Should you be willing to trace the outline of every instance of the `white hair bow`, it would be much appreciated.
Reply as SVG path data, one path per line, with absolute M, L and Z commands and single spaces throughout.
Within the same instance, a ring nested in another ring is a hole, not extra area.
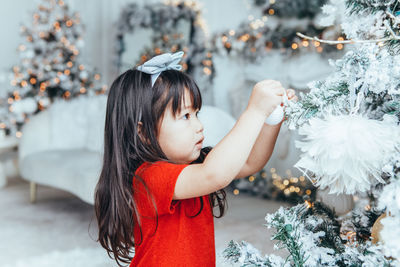
M 181 70 L 182 66 L 178 64 L 182 58 L 183 54 L 185 53 L 181 51 L 173 54 L 169 53 L 166 53 L 156 56 L 137 67 L 137 70 L 144 72 L 151 75 L 152 82 L 152 86 L 153 86 L 156 80 L 161 73 L 163 71 L 172 69 L 177 70 Z

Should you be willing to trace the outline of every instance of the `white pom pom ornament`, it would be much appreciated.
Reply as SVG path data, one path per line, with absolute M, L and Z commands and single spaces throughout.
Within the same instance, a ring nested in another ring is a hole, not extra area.
M 279 105 L 275 109 L 269 116 L 266 120 L 265 122 L 270 125 L 275 125 L 279 123 L 283 120 L 284 116 L 284 112 L 283 107 Z
M 344 115 L 340 116 L 329 116 L 325 119 L 315 118 L 311 119 L 308 124 L 299 129 L 299 134 L 307 136 L 303 142 L 296 141 L 296 145 L 303 153 L 300 160 L 294 165 L 305 173 L 306 177 L 309 171 L 315 175 L 315 184 L 323 189 L 327 187 L 330 189 L 330 193 L 341 193 L 352 194 L 356 192 L 364 192 L 370 188 L 370 184 L 375 180 L 385 182 L 381 179 L 382 169 L 399 150 L 400 137 L 399 128 L 395 122 L 391 121 L 380 121 L 368 119 L 358 115 Z
M 284 117 L 284 108 L 280 105 L 278 105 L 274 110 L 267 118 L 265 122 L 266 123 L 270 125 L 276 125 L 282 121 Z M 282 103 L 283 101 L 284 105 L 287 105 L 288 99 L 286 93 L 285 93 L 282 98 Z

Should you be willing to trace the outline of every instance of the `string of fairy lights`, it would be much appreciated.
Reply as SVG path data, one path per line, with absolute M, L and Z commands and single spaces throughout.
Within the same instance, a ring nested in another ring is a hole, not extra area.
M 235 30 L 229 30 L 228 34 L 222 34 L 221 41 L 226 49 L 232 49 L 232 41 L 237 40 L 243 42 L 248 42 L 252 38 L 256 39 L 261 38 L 262 34 L 258 32 L 256 35 L 252 35 L 248 32 L 239 34 L 237 34 Z M 290 48 L 293 50 L 301 49 L 302 47 L 307 48 L 311 47 L 315 47 L 315 49 L 318 53 L 322 53 L 324 50 L 323 46 L 321 46 L 321 42 L 317 41 L 310 41 L 306 39 L 303 39 L 299 41 L 295 41 L 290 44 Z M 273 48 L 273 42 L 268 40 L 265 44 L 265 51 L 270 52 Z M 344 44 L 337 44 L 336 47 L 337 50 L 341 50 L 344 48 Z M 259 28 L 259 26 L 253 26 L 254 24 L 250 22 L 250 26 L 255 30 Z M 253 47 L 249 50 L 254 53 L 257 51 L 257 48 Z M 337 38 L 338 41 L 342 41 L 345 39 L 341 36 Z M 282 43 L 286 43 L 286 39 L 282 37 Z M 285 52 L 285 48 L 280 51 Z M 265 25 L 261 23 L 262 27 Z
M 302 176 L 297 177 L 293 175 L 291 170 L 286 170 L 285 175 L 283 176 L 279 175 L 276 168 L 270 168 L 269 173 L 265 170 L 263 170 L 256 174 L 250 176 L 245 179 L 234 180 L 231 184 L 230 189 L 234 195 L 245 194 L 257 195 L 265 198 L 281 200 L 297 203 L 303 202 L 305 197 L 310 200 L 315 200 L 316 189 L 309 180 Z

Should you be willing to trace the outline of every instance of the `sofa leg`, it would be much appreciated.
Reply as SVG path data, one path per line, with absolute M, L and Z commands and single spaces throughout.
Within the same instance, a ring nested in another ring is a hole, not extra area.
M 30 182 L 30 201 L 31 203 L 35 203 L 36 202 L 37 190 L 37 184 L 34 182 Z

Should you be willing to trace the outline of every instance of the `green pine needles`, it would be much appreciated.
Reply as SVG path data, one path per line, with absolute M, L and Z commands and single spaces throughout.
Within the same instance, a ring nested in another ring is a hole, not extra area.
M 350 14 L 367 12 L 373 14 L 379 11 L 385 11 L 389 10 L 395 13 L 395 12 L 400 10 L 400 6 L 398 4 L 399 0 L 347 0 L 346 3 L 347 10 L 351 13 Z
M 248 267 L 253 266 L 282 267 L 340 266 L 393 266 L 391 259 L 386 259 L 381 252 L 379 247 L 373 245 L 368 241 L 360 243 L 356 243 L 352 240 L 347 240 L 340 237 L 340 224 L 333 210 L 319 202 L 312 203 L 308 201 L 304 203 L 291 208 L 281 208 L 273 214 L 268 214 L 266 218 L 268 228 L 274 228 L 275 232 L 272 239 L 277 241 L 276 248 L 288 250 L 289 255 L 286 259 L 273 255 L 269 255 L 261 256 L 260 252 L 248 243 L 243 241 L 239 243 L 234 241 L 230 242 L 224 253 L 225 258 L 232 262 Z
M 383 12 L 384 16 L 383 18 L 387 28 L 384 37 L 391 39 L 384 42 L 384 45 L 388 47 L 389 51 L 393 54 L 398 54 L 400 47 L 400 36 L 399 38 L 400 30 L 399 23 L 400 21 L 398 17 L 400 14 L 400 7 L 399 0 L 347 0 L 346 3 L 347 10 L 350 15 L 360 15 L 364 16 L 369 14 L 382 16 L 378 14 Z

